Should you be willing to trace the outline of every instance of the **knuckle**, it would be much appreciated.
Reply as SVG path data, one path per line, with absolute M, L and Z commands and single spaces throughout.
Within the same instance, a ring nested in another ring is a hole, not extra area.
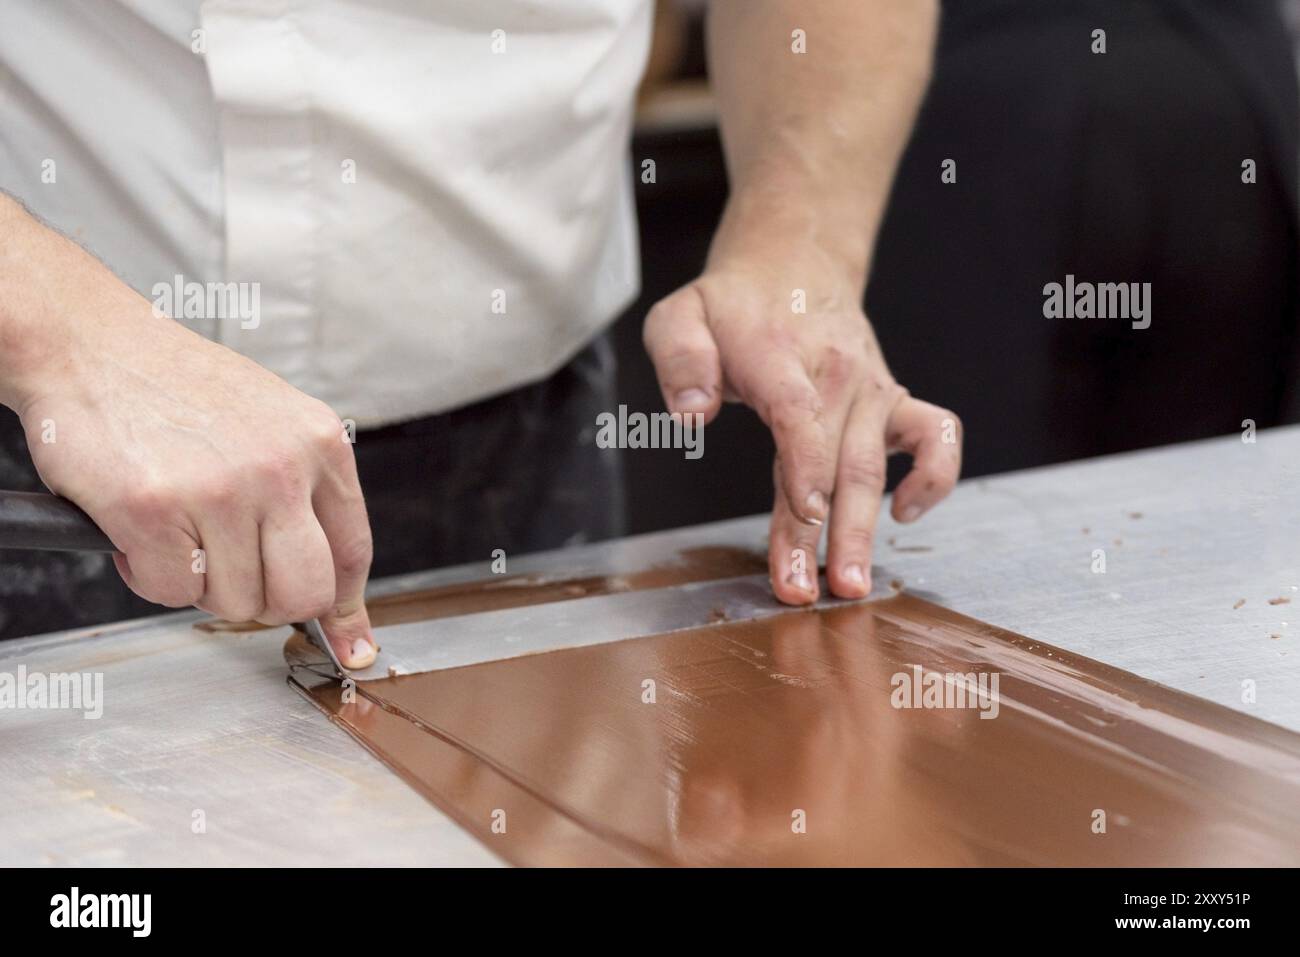
M 878 386 L 884 401 L 891 409 L 910 396 L 909 390 L 891 378 L 883 380 L 878 380 Z
M 795 444 L 792 458 L 795 471 L 804 475 L 813 476 L 826 475 L 831 465 L 830 454 L 824 444 L 810 440 L 804 440 Z
M 263 615 L 264 609 L 259 603 L 247 600 L 230 600 L 219 603 L 214 610 L 223 617 L 231 621 L 238 622 L 256 621 Z
M 236 509 L 241 500 L 241 490 L 229 476 L 217 475 L 209 478 L 196 488 L 196 496 L 201 508 L 205 510 L 220 513 L 228 513 Z
M 300 462 L 288 455 L 269 455 L 259 461 L 253 471 L 264 495 L 276 504 L 297 504 L 307 497 L 309 482 Z
M 330 612 L 334 603 L 334 591 L 327 592 L 319 589 L 311 592 L 290 595 L 264 610 L 262 620 L 268 624 L 284 624 L 322 617 Z
M 885 483 L 886 469 L 884 457 L 876 453 L 862 452 L 846 456 L 840 466 L 840 481 L 849 486 L 876 491 L 882 489 Z
M 137 576 L 137 591 L 147 600 L 169 608 L 183 608 L 198 604 L 203 599 L 204 587 L 203 575 L 187 575 L 183 576 Z
M 340 575 L 348 578 L 362 576 L 368 573 L 373 559 L 373 539 L 368 529 L 362 534 L 358 534 L 333 547 L 334 563 Z
M 773 560 L 778 567 L 788 570 L 792 562 L 800 560 L 811 570 L 818 562 L 818 541 L 811 540 L 798 529 L 790 538 L 787 549 L 773 556 Z
M 314 401 L 312 411 L 305 419 L 303 426 L 305 439 L 308 446 L 319 453 L 335 456 L 345 451 L 350 451 L 351 443 L 345 440 L 344 426 L 341 419 L 324 403 Z
M 837 550 L 855 555 L 863 555 L 868 554 L 872 551 L 876 538 L 875 530 L 864 526 L 845 527 L 837 532 Z
M 678 347 L 665 353 L 659 360 L 669 366 L 688 366 L 697 367 L 712 362 L 714 355 L 713 350 L 706 345 L 699 343 L 683 343 Z
M 656 361 L 656 367 L 661 384 L 670 387 L 678 385 L 698 385 L 701 375 L 708 375 L 712 361 L 712 356 L 709 352 L 699 349 L 683 349 L 659 357 Z
M 183 606 L 195 605 L 202 600 L 206 590 L 206 576 L 191 573 L 186 576 L 186 580 L 180 585 L 179 594 Z
M 797 348 L 800 337 L 800 328 L 798 324 L 793 324 L 780 316 L 773 315 L 762 321 L 757 327 L 758 339 L 767 347 L 785 351 L 793 351 Z M 756 308 L 752 305 L 743 311 L 751 312 Z
M 786 390 L 770 404 L 772 428 L 779 433 L 795 431 L 821 416 L 822 404 L 819 394 L 810 387 L 794 387 Z
M 941 468 L 931 466 L 919 470 L 919 479 L 925 492 L 945 495 L 955 487 L 956 477 L 951 471 Z
M 860 375 L 863 362 L 860 354 L 833 346 L 828 346 L 822 352 L 817 363 L 815 377 L 826 389 L 833 391 L 838 391 L 857 379 Z
M 811 534 L 802 526 L 793 534 L 792 549 L 803 553 L 803 557 L 811 562 L 815 562 L 818 551 L 819 539 Z
M 198 603 L 201 596 L 191 596 L 181 589 L 165 586 L 154 588 L 143 584 L 139 589 L 141 596 L 146 600 L 165 607 L 175 609 L 186 608 Z
M 150 483 L 137 486 L 127 493 L 121 504 L 122 511 L 134 528 L 146 533 L 168 523 L 179 509 L 180 498 L 178 490 L 173 486 L 161 483 Z

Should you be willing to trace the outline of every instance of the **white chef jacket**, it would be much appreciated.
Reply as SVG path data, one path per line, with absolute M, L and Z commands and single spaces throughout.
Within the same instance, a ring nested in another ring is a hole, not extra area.
M 634 298 L 640 277 L 627 151 L 635 90 L 649 49 L 651 0 L 0 0 L 0 186 L 102 259 L 126 282 L 156 303 L 160 283 L 245 283 L 257 290 L 258 313 L 177 319 L 255 360 L 364 426 L 435 413 L 541 379 L 561 366 Z

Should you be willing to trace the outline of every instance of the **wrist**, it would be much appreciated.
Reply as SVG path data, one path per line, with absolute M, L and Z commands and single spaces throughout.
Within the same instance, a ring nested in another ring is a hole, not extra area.
M 784 264 L 803 269 L 813 268 L 824 282 L 827 277 L 856 299 L 865 291 L 874 227 L 859 204 L 827 202 L 811 186 L 770 180 L 733 191 L 709 251 L 708 269 L 725 269 L 740 263 L 757 265 L 767 272 Z

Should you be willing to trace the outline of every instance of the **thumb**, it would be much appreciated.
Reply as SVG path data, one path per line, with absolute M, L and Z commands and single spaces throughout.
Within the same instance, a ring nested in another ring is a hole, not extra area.
M 340 662 L 346 669 L 361 669 L 373 664 L 378 650 L 374 640 L 364 600 L 359 597 L 336 603 L 329 614 L 319 617 L 320 625 Z
M 643 330 L 643 342 L 655 369 L 663 398 L 669 411 L 675 413 L 702 413 L 707 424 L 720 410 L 722 398 L 721 366 L 717 347 L 707 323 L 704 301 L 694 286 L 686 286 L 657 303 L 648 313 Z

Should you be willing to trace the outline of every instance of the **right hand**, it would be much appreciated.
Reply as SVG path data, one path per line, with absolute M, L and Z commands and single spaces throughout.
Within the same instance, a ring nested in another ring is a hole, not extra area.
M 76 245 L 27 219 L 21 230 L 29 242 L 17 249 L 14 232 L 0 242 L 1 335 L 10 357 L 0 361 L 0 400 L 19 412 L 38 473 L 50 490 L 73 501 L 95 520 L 119 550 L 114 560 L 125 583 L 140 597 L 170 607 L 195 606 L 226 619 L 278 625 L 317 617 L 344 667 L 366 667 L 376 653 L 363 594 L 372 557 L 372 540 L 353 453 L 340 420 L 326 405 L 298 391 L 256 363 L 153 312 L 152 306 Z

